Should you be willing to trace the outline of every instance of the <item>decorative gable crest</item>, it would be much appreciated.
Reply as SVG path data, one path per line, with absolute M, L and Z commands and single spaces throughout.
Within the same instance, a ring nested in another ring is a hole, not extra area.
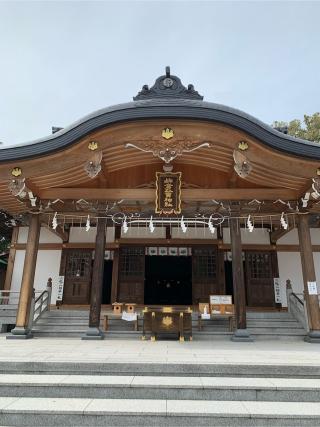
M 192 99 L 203 100 L 203 96 L 202 96 L 195 90 L 193 85 L 189 84 L 187 88 L 182 84 L 180 79 L 176 76 L 170 74 L 170 68 L 171 67 L 167 66 L 165 75 L 159 77 L 150 89 L 148 85 L 144 85 L 138 95 L 133 98 L 133 100 L 140 100 L 156 98 L 179 98 Z

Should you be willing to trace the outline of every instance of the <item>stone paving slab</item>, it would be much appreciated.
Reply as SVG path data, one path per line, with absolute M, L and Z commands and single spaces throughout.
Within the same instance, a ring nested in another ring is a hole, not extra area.
M 79 385 L 83 385 L 127 387 L 187 388 L 195 388 L 202 389 L 206 388 L 233 389 L 285 390 L 320 390 L 320 379 L 310 379 L 264 378 L 248 377 L 250 378 L 234 377 L 213 377 L 197 376 L 193 377 L 187 376 L 138 376 L 130 375 L 126 376 L 120 375 L 47 375 L 22 374 L 2 374 L 0 377 L 0 385 L 42 385 L 47 386 L 58 385 L 62 386 Z
M 176 364 L 180 363 L 219 364 L 230 364 L 245 365 L 249 364 L 264 365 L 299 365 L 320 366 L 320 347 L 316 345 L 298 341 L 273 340 L 248 343 L 224 342 L 211 340 L 180 343 L 176 341 L 135 341 L 106 339 L 102 341 L 82 341 L 76 338 L 36 338 L 24 341 L 16 340 L 5 340 L 5 334 L 0 334 L 0 361 L 5 362 L 22 361 L 39 362 L 43 361 L 62 362 L 78 362 L 95 363 L 99 362 L 118 363 L 156 363 Z
M 185 400 L 181 401 L 173 400 L 129 399 L 93 399 L 71 398 L 8 398 L 0 398 L 0 413 L 5 414 L 11 413 L 54 414 L 65 414 L 136 415 L 142 415 L 189 416 L 206 417 L 210 416 L 229 417 L 258 417 L 260 418 L 274 416 L 278 418 L 309 418 L 320 417 L 320 403 L 303 402 L 298 404 L 294 402 L 270 402 L 236 401 L 203 401 Z
M 110 415 L 141 415 L 139 414 L 148 415 L 167 415 L 167 404 L 166 400 L 135 399 L 93 399 L 87 407 L 85 408 L 84 413 L 97 414 L 104 414 L 108 413 Z
M 38 398 L 23 397 L 19 398 L 15 398 L 14 401 L 8 404 L 0 410 L 0 413 L 16 412 L 35 413 L 44 412 L 47 414 L 61 413 L 70 414 L 79 413 L 83 413 L 85 409 L 93 399 L 73 398 Z M 0 398 L 0 408 L 1 406 L 1 400 L 6 398 Z

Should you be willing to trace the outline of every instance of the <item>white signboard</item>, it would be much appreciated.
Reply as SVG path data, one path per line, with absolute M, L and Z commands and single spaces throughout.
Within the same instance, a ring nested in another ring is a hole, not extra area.
M 282 303 L 281 299 L 280 286 L 280 278 L 274 278 L 274 289 L 275 303 L 280 304 Z
M 63 276 L 59 276 L 58 279 L 58 286 L 57 301 L 62 301 L 63 297 L 64 281 L 65 277 Z
M 210 304 L 232 304 L 232 296 L 230 295 L 210 295 Z
M 308 287 L 308 291 L 309 295 L 317 295 L 318 293 L 317 287 L 317 283 L 315 282 L 307 282 Z

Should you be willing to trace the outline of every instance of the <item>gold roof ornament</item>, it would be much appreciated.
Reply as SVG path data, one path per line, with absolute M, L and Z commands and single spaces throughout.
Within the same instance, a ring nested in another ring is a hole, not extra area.
M 244 151 L 248 150 L 249 147 L 247 142 L 245 141 L 240 141 L 238 145 L 239 150 Z
M 94 141 L 91 141 L 88 145 L 88 149 L 92 151 L 96 151 L 94 150 L 98 149 L 98 143 Z
M 22 169 L 19 167 L 14 167 L 11 172 L 11 175 L 15 177 L 21 176 L 22 172 Z
M 174 131 L 170 128 L 166 128 L 162 130 L 162 137 L 167 140 L 172 139 L 174 135 Z

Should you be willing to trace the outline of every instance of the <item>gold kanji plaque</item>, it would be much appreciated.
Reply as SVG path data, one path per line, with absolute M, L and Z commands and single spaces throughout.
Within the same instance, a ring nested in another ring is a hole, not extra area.
M 156 172 L 156 205 L 155 212 L 161 214 L 181 214 L 181 172 Z

